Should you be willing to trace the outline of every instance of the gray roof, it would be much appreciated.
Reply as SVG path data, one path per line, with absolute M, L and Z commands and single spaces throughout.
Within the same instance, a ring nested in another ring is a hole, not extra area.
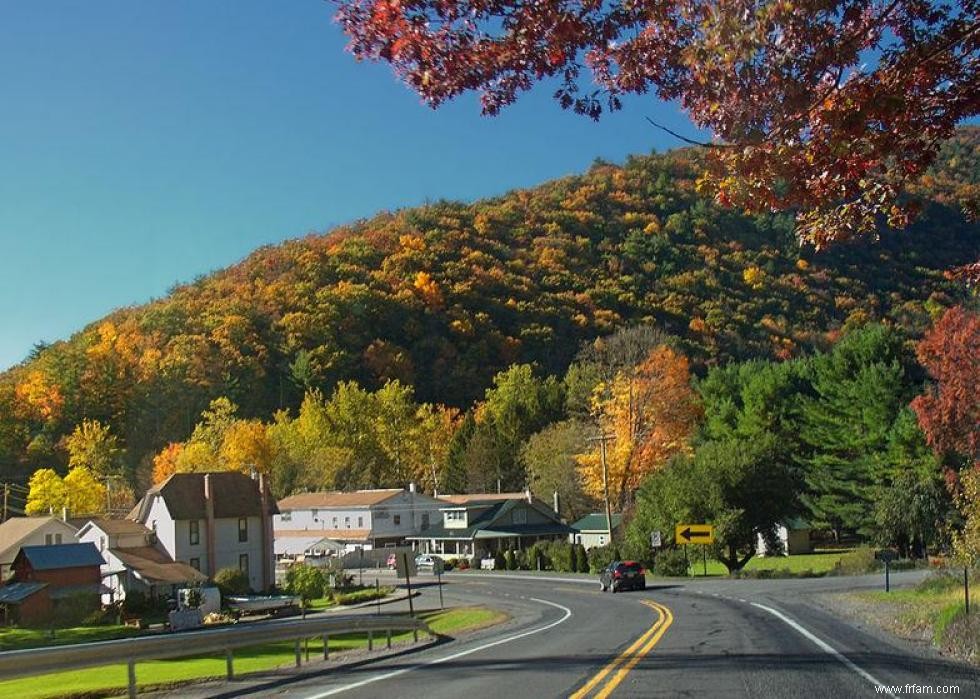
M 44 546 L 23 546 L 15 559 L 15 563 L 22 556 L 26 558 L 34 570 L 47 570 L 104 565 L 105 561 L 93 543 L 79 543 Z
M 0 604 L 19 604 L 35 593 L 47 587 L 47 583 L 29 582 L 21 582 L 4 585 L 0 589 Z
M 209 477 L 214 507 L 214 517 L 219 518 L 235 518 L 262 515 L 262 498 L 257 481 L 242 473 L 241 472 L 176 473 L 160 484 L 150 489 L 130 514 L 129 518 L 144 521 L 154 496 L 158 495 L 163 498 L 172 517 L 176 520 L 206 519 L 207 513 L 204 491 L 205 477 Z M 268 499 L 268 514 L 279 513 L 271 495 Z

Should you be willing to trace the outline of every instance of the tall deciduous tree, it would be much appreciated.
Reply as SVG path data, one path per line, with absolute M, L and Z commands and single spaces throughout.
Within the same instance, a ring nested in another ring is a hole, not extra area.
M 554 495 L 558 495 L 560 513 L 571 522 L 594 510 L 595 500 L 584 493 L 578 472 L 576 456 L 589 449 L 586 440 L 589 431 L 588 425 L 572 420 L 552 424 L 530 437 L 522 448 L 521 457 L 526 466 L 531 490 L 535 496 L 545 502 L 551 502 Z
M 931 446 L 940 454 L 959 454 L 975 464 L 980 464 L 980 314 L 959 306 L 948 310 L 917 345 L 917 356 L 935 382 L 924 394 L 915 398 L 911 404 Z
M 600 430 L 613 438 L 606 451 L 607 478 L 603 473 L 601 444 L 579 456 L 580 472 L 586 493 L 598 499 L 604 498 L 607 480 L 610 500 L 620 509 L 626 508 L 643 477 L 664 465 L 669 458 L 688 449 L 689 441 L 701 413 L 699 404 L 690 385 L 690 374 L 687 358 L 664 345 L 654 348 L 636 367 L 621 369 L 609 385 L 600 384 L 595 396 L 595 408 Z
M 107 507 L 106 486 L 99 482 L 95 474 L 88 468 L 83 466 L 70 469 L 63 481 L 67 496 L 67 506 L 71 515 L 91 515 L 104 513 Z
M 63 480 L 53 469 L 46 468 L 35 471 L 28 482 L 29 492 L 25 508 L 26 514 L 31 515 L 54 513 L 60 513 L 61 509 L 67 506 L 67 490 Z
M 111 433 L 110 427 L 96 420 L 83 420 L 66 440 L 66 446 L 69 456 L 69 468 L 86 467 L 98 476 L 105 476 L 117 472 L 121 453 L 117 437 Z
M 484 113 L 495 114 L 540 80 L 559 80 L 555 96 L 562 106 L 597 119 L 604 110 L 620 108 L 622 95 L 653 92 L 662 99 L 679 101 L 697 126 L 710 129 L 719 139 L 707 152 L 711 166 L 704 181 L 722 202 L 756 210 L 796 208 L 799 212 L 801 237 L 817 244 L 875 231 L 879 217 L 903 226 L 909 213 L 899 196 L 904 184 L 919 176 L 934 158 L 939 142 L 950 135 L 957 121 L 978 114 L 980 103 L 976 98 L 980 44 L 977 3 L 898 0 L 745 3 L 695 0 L 672 2 L 601 3 L 572 0 L 477 2 L 473 0 L 338 0 L 338 17 L 357 59 L 384 60 L 433 107 L 469 90 L 480 92 Z M 586 69 L 593 75 L 593 89 L 582 76 Z

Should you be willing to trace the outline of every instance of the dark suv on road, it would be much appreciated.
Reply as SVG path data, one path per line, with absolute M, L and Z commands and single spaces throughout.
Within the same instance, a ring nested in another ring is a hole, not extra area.
M 614 561 L 601 571 L 599 580 L 601 591 L 619 592 L 626 589 L 637 589 L 642 590 L 646 588 L 645 571 L 639 563 L 632 561 Z

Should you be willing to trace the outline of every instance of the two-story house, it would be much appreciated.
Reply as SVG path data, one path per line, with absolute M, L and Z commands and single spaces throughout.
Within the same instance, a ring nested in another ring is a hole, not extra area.
M 11 568 L 14 558 L 23 546 L 55 545 L 77 543 L 76 528 L 59 518 L 51 516 L 41 516 L 39 517 L 12 517 L 0 524 L 0 581 L 7 579 L 11 572 Z
M 423 552 L 454 556 L 479 557 L 507 550 L 521 550 L 540 540 L 557 540 L 566 538 L 575 531 L 562 522 L 556 511 L 527 492 L 520 493 L 467 494 L 438 496 L 442 502 L 440 523 L 426 532 L 410 537 Z
M 154 533 L 159 544 L 173 561 L 186 564 L 213 579 L 217 571 L 226 568 L 238 568 L 247 574 L 252 590 L 268 590 L 274 583 L 274 563 L 272 519 L 278 512 L 263 476 L 253 479 L 239 472 L 211 472 L 207 473 L 177 473 L 148 491 L 129 515 L 129 519 L 139 522 Z
M 277 556 L 293 556 L 330 550 L 341 552 L 351 551 L 359 547 L 365 550 L 402 543 L 409 537 L 424 532 L 441 520 L 440 508 L 445 504 L 437 499 L 416 491 L 413 484 L 407 489 L 391 489 L 306 493 L 289 496 L 278 502 L 279 513 L 273 519 Z
M 126 519 L 92 519 L 80 528 L 78 534 L 79 542 L 94 544 L 106 561 L 102 566 L 103 592 L 103 603 L 108 604 L 124 600 L 128 593 L 134 590 L 150 598 L 170 597 L 177 588 L 204 582 L 208 577 L 188 564 L 174 561 L 159 543 L 156 534 L 140 522 Z

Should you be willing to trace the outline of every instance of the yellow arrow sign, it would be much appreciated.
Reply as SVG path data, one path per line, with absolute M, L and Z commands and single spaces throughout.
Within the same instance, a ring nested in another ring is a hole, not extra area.
M 712 544 L 714 540 L 714 526 L 709 524 L 677 524 L 675 528 L 675 543 L 679 545 L 694 544 Z

